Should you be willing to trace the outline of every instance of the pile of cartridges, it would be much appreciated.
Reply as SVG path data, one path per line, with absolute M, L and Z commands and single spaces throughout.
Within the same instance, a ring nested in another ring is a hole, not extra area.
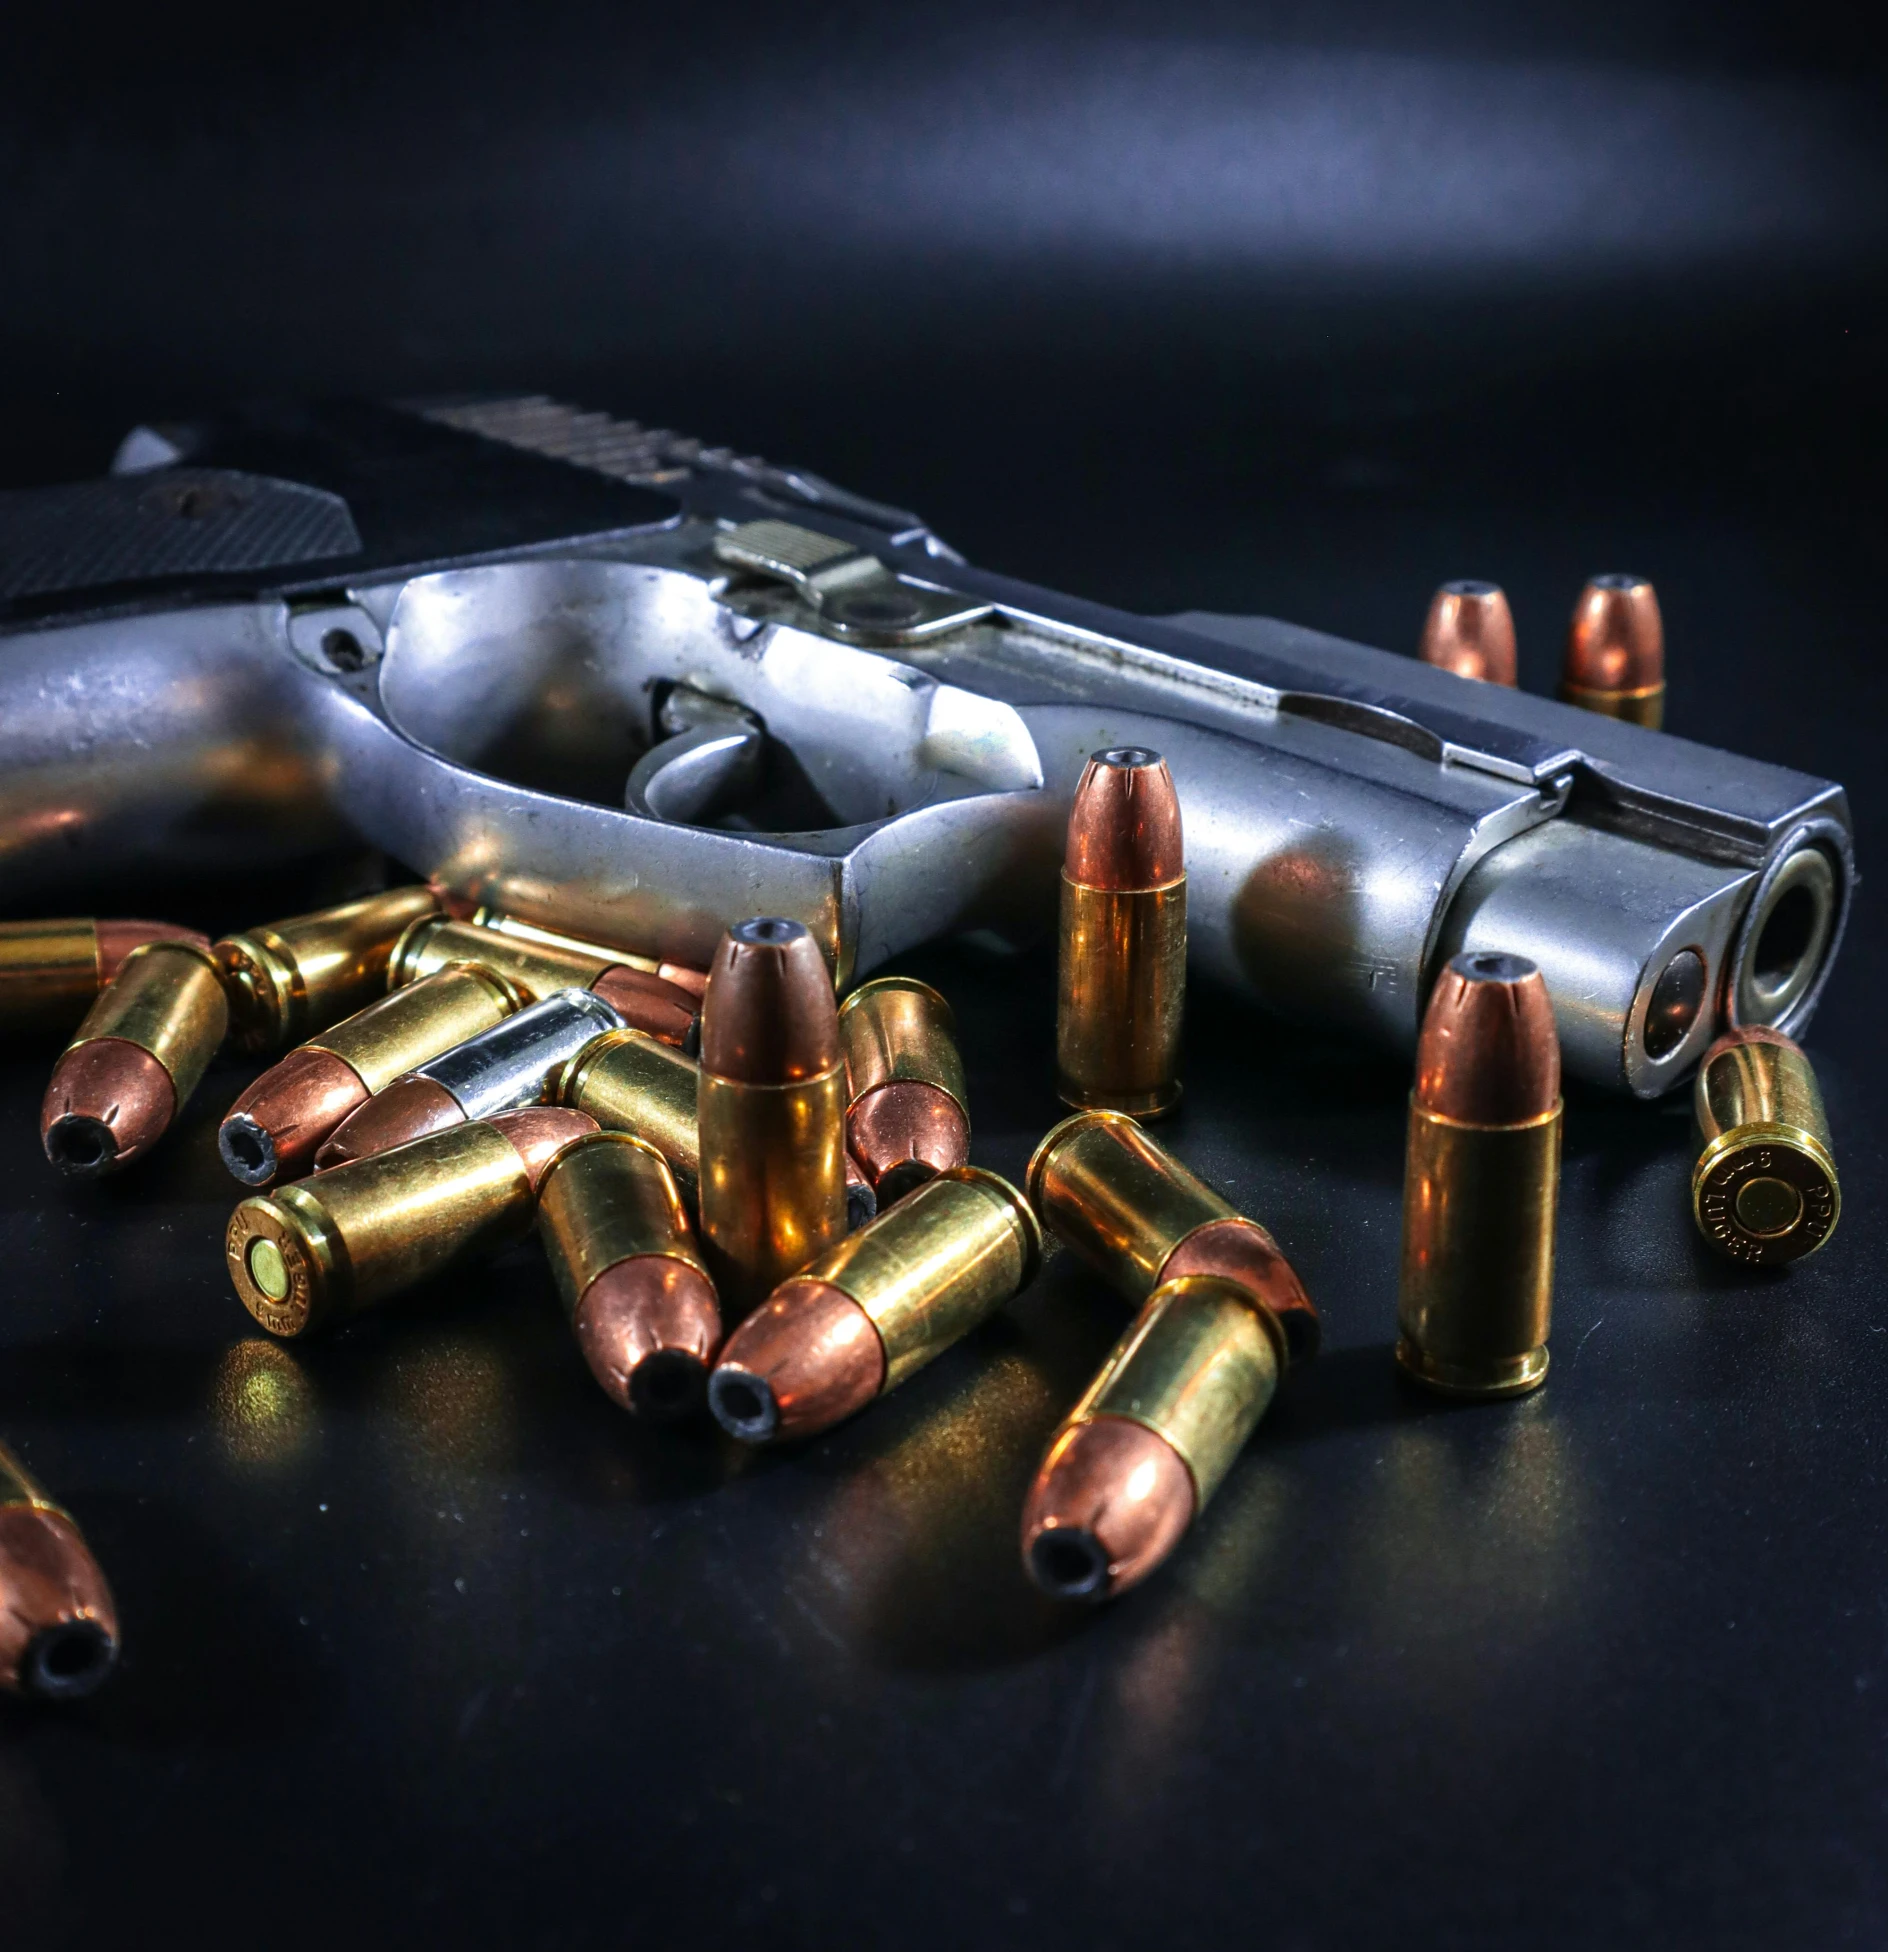
M 1057 1087 L 1076 1112 L 1040 1140 L 1021 1189 L 969 1163 L 970 1121 L 949 1003 L 921 981 L 883 976 L 838 999 L 821 946 L 800 922 L 760 916 L 727 929 L 706 972 L 653 961 L 408 887 L 213 942 L 180 929 L 132 922 L 10 924 L 0 934 L 9 1015 L 83 1021 L 52 1073 L 40 1127 L 50 1162 L 77 1178 L 123 1170 L 159 1143 L 224 1041 L 279 1059 L 230 1107 L 217 1135 L 223 1162 L 246 1189 L 226 1228 L 227 1273 L 244 1307 L 273 1336 L 321 1332 L 536 1228 L 584 1361 L 629 1415 L 662 1422 L 707 1411 L 745 1444 L 802 1440 L 856 1414 L 960 1339 L 1031 1281 L 1050 1233 L 1139 1312 L 1053 1438 L 1020 1515 L 1023 1568 L 1052 1597 L 1096 1601 L 1129 1589 L 1163 1563 L 1211 1497 L 1288 1371 L 1318 1348 L 1318 1314 L 1281 1248 L 1143 1129 L 1178 1100 L 1186 957 L 1186 880 L 1179 798 L 1160 753 L 1126 746 L 1091 758 L 1074 796 L 1061 883 Z M 1546 1376 L 1562 1115 L 1559 1043 L 1541 972 L 1521 956 L 1482 951 L 1456 957 L 1436 984 L 1422 1026 L 1409 1119 L 1397 1362 L 1415 1384 L 1460 1398 L 1498 1398 L 1534 1390 Z M 1710 1241 L 1743 1261 L 1777 1263 L 1817 1248 L 1835 1226 L 1840 1196 L 1814 1074 L 1788 1037 L 1754 1027 L 1721 1038 L 1698 1072 L 1694 1217 Z M 74 1524 L 0 1451 L 0 1683 L 66 1696 L 96 1685 L 116 1656 L 111 1597 Z M 1503 612 L 1492 585 L 1459 584 L 1438 593 L 1426 655 L 1472 643 L 1498 666 Z

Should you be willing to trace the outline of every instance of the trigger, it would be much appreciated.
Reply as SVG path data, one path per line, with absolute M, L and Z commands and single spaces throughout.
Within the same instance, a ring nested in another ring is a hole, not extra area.
M 760 781 L 766 742 L 765 728 L 758 716 L 737 705 L 679 684 L 659 709 L 658 727 L 670 735 L 645 753 L 628 776 L 624 803 L 630 812 L 671 824 L 690 825 L 705 822 L 724 806 L 752 791 Z

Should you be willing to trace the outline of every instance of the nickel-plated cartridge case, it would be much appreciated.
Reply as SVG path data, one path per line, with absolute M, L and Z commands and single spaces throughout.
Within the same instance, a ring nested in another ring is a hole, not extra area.
M 1278 1318 L 1245 1287 L 1211 1275 L 1184 1275 L 1157 1287 L 1053 1440 L 1025 1502 L 1021 1537 L 1025 1567 L 1039 1588 L 1056 1598 L 1104 1600 L 1138 1583 L 1166 1559 L 1217 1488 L 1273 1397 L 1288 1351 Z
M 133 950 L 98 997 L 55 1067 L 41 1107 L 41 1139 L 49 1161 L 71 1176 L 94 1177 L 120 1169 L 143 1155 L 163 1135 L 190 1097 L 227 1033 L 229 1010 L 215 957 L 194 942 L 163 940 Z
M 1565 702 L 1656 730 L 1661 726 L 1665 693 L 1664 644 L 1661 613 L 1652 585 L 1641 577 L 1609 572 L 1590 579 L 1582 591 L 1569 624 L 1560 695 Z
M 614 1009 L 600 997 L 582 988 L 558 990 L 392 1080 L 341 1122 L 315 1154 L 316 1168 L 323 1170 L 403 1144 L 437 1130 L 540 1102 L 552 1078 L 599 1037 L 624 1025 Z
M 1086 1112 L 1065 1120 L 1044 1136 L 1026 1172 L 1029 1196 L 1044 1226 L 1131 1304 L 1139 1305 L 1156 1288 L 1182 1275 L 1211 1275 L 1233 1280 L 1270 1308 L 1280 1323 L 1293 1361 L 1315 1354 L 1320 1336 L 1319 1315 L 1294 1271 L 1267 1230 L 1238 1211 L 1131 1119 L 1116 1112 Z
M 1694 1086 L 1694 1106 L 1703 1147 L 1692 1173 L 1691 1190 L 1695 1220 L 1708 1241 L 1726 1255 L 1753 1264 L 1776 1265 L 1816 1251 L 1834 1230 L 1840 1213 L 1840 1189 L 1826 1117 L 1814 1071 L 1801 1047 L 1779 1032 L 1753 1027 L 1733 1030 L 1717 1041 L 1703 1059 Z
M 318 1150 L 344 1120 L 415 1066 L 497 1026 L 522 1005 L 521 993 L 489 969 L 468 964 L 448 969 L 381 998 L 288 1055 L 260 1077 L 239 1097 L 219 1128 L 218 1147 L 229 1171 L 243 1183 L 260 1187 L 311 1169 Z
M 183 941 L 208 950 L 209 939 L 193 930 L 162 922 L 73 918 L 0 923 L 0 1032 L 68 1032 L 75 1027 L 132 950 L 158 940 Z
M 329 1326 L 385 1302 L 475 1252 L 496 1252 L 530 1231 L 540 1179 L 564 1146 L 596 1129 L 593 1120 L 561 1108 L 534 1107 L 455 1127 L 239 1204 L 226 1231 L 226 1261 L 238 1296 L 255 1319 L 272 1334 L 288 1338 Z
M 1425 622 L 1418 651 L 1422 661 L 1470 679 L 1512 687 L 1517 683 L 1516 633 L 1510 606 L 1503 590 L 1492 582 L 1464 579 L 1445 583 L 1435 592 Z
M 89 1695 L 110 1673 L 118 1656 L 118 1620 L 110 1588 L 74 1520 L 44 1494 L 12 1452 L 0 1445 L 0 1687 L 54 1700 Z
M 433 916 L 414 925 L 395 947 L 388 986 L 397 988 L 457 962 L 473 963 L 496 971 L 531 998 L 540 999 L 564 987 L 588 988 L 605 997 L 627 1024 L 681 1048 L 692 1049 L 698 1033 L 698 999 L 647 970 L 624 961 L 621 951 L 537 932 L 524 936 L 470 921 Z
M 298 1044 L 363 1007 L 385 987 L 390 954 L 403 932 L 418 919 L 437 912 L 437 895 L 425 886 L 399 888 L 223 938 L 214 947 L 230 996 L 233 1041 L 242 1050 L 256 1055 Z
M 808 1436 L 832 1426 L 907 1378 L 977 1326 L 1032 1279 L 1041 1260 L 1041 1231 L 1025 1199 L 999 1176 L 970 1166 L 953 1166 L 922 1182 L 876 1220 L 826 1252 L 782 1285 L 729 1338 L 709 1382 L 710 1407 L 728 1433 L 751 1443 Z
M 871 981 L 854 990 L 839 1008 L 838 1019 L 848 1081 L 847 1135 L 849 1148 L 882 1205 L 889 1205 L 932 1174 L 967 1162 L 970 1133 L 963 1066 L 954 1038 L 955 1021 L 948 1003 L 934 988 L 910 978 L 894 976 Z
M 1547 1373 L 1562 1114 L 1558 1046 L 1551 1003 L 1537 966 L 1520 957 L 1480 951 L 1454 958 L 1438 981 L 1425 1014 L 1411 1104 L 1405 1183 L 1397 1361 L 1408 1375 L 1443 1394 L 1498 1398 L 1537 1388 Z
M 629 1028 L 604 1034 L 575 1056 L 550 1086 L 551 1101 L 588 1113 L 603 1129 L 629 1132 L 653 1144 L 666 1160 L 685 1198 L 694 1200 L 699 1180 L 701 1155 L 698 1122 L 699 1067 L 693 1059 L 642 1032 Z
M 1120 747 L 1091 757 L 1074 794 L 1061 886 L 1057 1034 L 1058 1091 L 1065 1101 L 1080 1108 L 1107 1108 L 1149 1118 L 1170 1110 L 1180 1097 L 1179 1061 L 1186 967 L 1186 887 L 1179 802 L 1162 755 L 1143 747 Z
M 671 1421 L 697 1408 L 721 1335 L 716 1292 L 696 1246 L 674 1177 L 657 1148 L 627 1132 L 601 1132 L 566 1147 L 546 1174 L 539 1194 L 538 1229 L 577 1341 L 597 1381 L 618 1404 L 652 1420 Z
M 844 1129 L 845 1081 L 831 980 L 817 944 L 803 924 L 780 918 L 755 918 L 728 930 L 717 949 L 704 998 L 698 1113 L 701 1172 L 698 1199 L 703 1242 L 727 1320 L 738 1320 L 847 1232 Z

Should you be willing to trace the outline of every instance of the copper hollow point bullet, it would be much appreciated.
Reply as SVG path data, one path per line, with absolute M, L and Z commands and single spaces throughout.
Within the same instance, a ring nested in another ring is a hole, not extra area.
M 703 1008 L 698 1109 L 700 1164 L 698 1207 L 706 1256 L 728 1319 L 739 1320 L 788 1277 L 845 1236 L 847 1228 L 844 1128 L 845 1080 L 832 983 L 817 944 L 802 923 L 764 916 L 737 924 L 724 935 L 711 965 Z
M 110 1674 L 118 1656 L 118 1627 L 115 1606 L 106 1581 L 75 1522 L 46 1496 L 10 1452 L 0 1445 L 0 1686 L 50 1699 L 73 1699 L 90 1693 Z
M 530 1231 L 542 1179 L 565 1147 L 598 1129 L 594 1118 L 562 1107 L 532 1107 L 455 1127 L 239 1203 L 224 1237 L 228 1272 L 243 1306 L 272 1334 L 292 1338 L 374 1307 L 449 1268 L 466 1255 L 497 1252 Z
M 230 1174 L 245 1184 L 260 1187 L 310 1171 L 319 1148 L 344 1121 L 383 1088 L 422 1063 L 500 1024 L 520 1008 L 522 994 L 485 968 L 460 964 L 383 997 L 281 1059 L 240 1095 L 219 1126 L 218 1148 Z
M 542 1180 L 537 1217 L 538 1229 L 577 1342 L 596 1380 L 617 1404 L 651 1421 L 673 1422 L 697 1409 L 721 1334 L 717 1297 L 698 1253 L 673 1173 L 656 1147 L 626 1132 L 601 1132 L 565 1147 Z
M 162 940 L 134 949 L 98 997 L 55 1067 L 42 1104 L 40 1132 L 48 1160 L 71 1177 L 95 1177 L 121 1169 L 146 1153 L 169 1128 L 222 1043 L 228 1026 L 228 1008 L 217 966 L 209 952 L 191 941 Z
M 1171 1109 L 1180 1097 L 1179 1050 L 1185 987 L 1186 887 L 1179 801 L 1162 755 L 1142 747 L 1120 747 L 1091 757 L 1073 796 L 1062 877 L 1058 977 L 1057 1060 L 1059 1094 L 1071 1105 L 1152 1117 Z
M 947 1000 L 930 986 L 910 978 L 895 976 L 870 981 L 852 992 L 838 1011 L 848 1079 L 847 1133 L 849 1152 L 887 1206 L 939 1171 L 968 1163 L 970 1133 L 963 1068 L 954 1039 L 954 1018 Z
M 1098 1601 L 1113 1598 L 1145 1578 L 1166 1559 L 1212 1496 L 1269 1405 L 1288 1358 L 1284 1331 L 1274 1312 L 1248 1288 L 1217 1275 L 1182 1275 L 1158 1286 L 1052 1442 L 1024 1503 L 1021 1543 L 1025 1568 L 1038 1588 L 1057 1599 Z
M 1435 592 L 1423 628 L 1418 655 L 1425 662 L 1466 678 L 1513 687 L 1517 684 L 1516 637 L 1511 610 L 1503 590 L 1494 583 L 1471 579 L 1444 582 Z
M 601 996 L 582 988 L 561 989 L 457 1044 L 383 1086 L 338 1125 L 315 1154 L 315 1169 L 324 1170 L 404 1144 L 428 1133 L 536 1103 L 545 1097 L 550 1080 L 589 1049 L 599 1037 L 624 1028 L 620 1015 Z
M 0 923 L 0 1031 L 69 1031 L 77 1024 L 132 950 L 156 940 L 184 941 L 208 951 L 209 938 L 179 926 L 153 921 L 76 918 Z
M 1435 985 L 1420 1031 L 1410 1115 L 1404 1201 L 1397 1363 L 1414 1379 L 1444 1394 L 1481 1398 L 1521 1394 L 1540 1385 L 1547 1371 L 1561 1126 L 1560 1059 L 1553 1009 L 1538 967 L 1522 957 L 1478 950 L 1455 957 Z
M 1651 583 L 1631 574 L 1611 573 L 1595 576 L 1584 586 L 1569 623 L 1560 694 L 1565 702 L 1654 729 L 1662 724 L 1665 684 L 1664 640 L 1660 609 Z
M 709 1406 L 728 1433 L 750 1444 L 803 1438 L 827 1429 L 896 1386 L 971 1331 L 1031 1280 L 1041 1261 L 1041 1230 L 1023 1195 L 997 1175 L 970 1166 L 955 1166 L 927 1179 L 866 1228 L 829 1250 L 782 1286 L 729 1337 L 709 1381 Z

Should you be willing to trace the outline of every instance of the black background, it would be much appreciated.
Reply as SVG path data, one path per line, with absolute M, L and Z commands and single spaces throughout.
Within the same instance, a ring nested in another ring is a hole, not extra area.
M 1717 1264 L 1687 1221 L 1687 1110 L 1572 1100 L 1551 1381 L 1520 1405 L 1457 1412 L 1413 1400 L 1390 1373 L 1403 1073 L 1197 993 L 1175 1147 L 1275 1230 L 1326 1313 L 1327 1355 L 1290 1384 L 1197 1533 L 1153 1585 L 1102 1615 L 1058 1615 L 1022 1581 L 1014 1536 L 1021 1491 L 1050 1428 L 1120 1328 L 1118 1308 L 1068 1266 L 867 1416 L 794 1456 L 638 1433 L 589 1384 L 532 1252 L 318 1346 L 279 1348 L 252 1334 L 223 1277 L 214 1121 L 247 1074 L 215 1071 L 172 1144 L 119 1183 L 57 1186 L 33 1141 L 47 1052 L 8 1059 L 0 1150 L 0 1427 L 80 1515 L 119 1591 L 127 1654 L 112 1687 L 75 1712 L 0 1705 L 0 1931 L 19 1946 L 197 1934 L 204 1943 L 1189 1945 L 1870 1944 L 1888 1931 L 1888 1614 L 1879 918 L 1869 885 L 1812 1040 L 1844 1167 L 1845 1220 L 1826 1252 L 1777 1279 Z M 1265 610 L 1404 649 L 1439 579 L 1492 575 L 1515 599 L 1525 685 L 1550 686 L 1566 607 L 1594 569 L 1651 574 L 1669 625 L 1673 729 L 1848 782 L 1865 875 L 1880 861 L 1888 99 L 1869 9 L 1657 5 L 1214 7 L 739 10 L 469 4 L 401 14 L 343 4 L 233 21 L 72 8 L 20 32 L 0 70 L 0 480 L 94 473 L 126 425 L 257 394 L 542 389 L 796 462 L 924 513 L 976 561 L 1137 608 Z M 943 948 L 909 960 L 958 1004 L 982 1162 L 1014 1174 L 1049 1121 L 1050 970 Z

